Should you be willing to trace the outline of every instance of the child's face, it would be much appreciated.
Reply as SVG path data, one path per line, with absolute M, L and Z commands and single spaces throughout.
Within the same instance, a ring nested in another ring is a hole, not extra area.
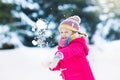
M 74 32 L 70 30 L 65 28 L 61 28 L 60 31 L 60 37 L 63 39 L 70 37 L 73 33 Z

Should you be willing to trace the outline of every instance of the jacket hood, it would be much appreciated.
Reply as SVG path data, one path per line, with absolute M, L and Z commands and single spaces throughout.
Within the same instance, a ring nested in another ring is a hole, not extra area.
M 74 44 L 75 43 L 82 45 L 84 50 L 85 55 L 88 55 L 89 49 L 86 43 L 86 42 L 85 38 L 77 38 L 73 40 L 72 40 L 69 45 L 72 43 Z M 58 46 L 58 50 L 62 49 L 62 47 L 60 46 Z
M 87 43 L 85 39 L 86 38 L 78 38 L 74 39 L 74 40 L 70 42 L 70 44 L 73 43 L 77 43 L 83 46 L 83 48 L 86 56 L 87 55 L 88 55 L 89 48 L 88 47 L 86 43 Z

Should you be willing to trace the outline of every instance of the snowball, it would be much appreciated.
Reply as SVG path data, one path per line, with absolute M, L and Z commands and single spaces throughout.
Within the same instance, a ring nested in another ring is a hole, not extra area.
M 36 24 L 36 26 L 39 32 L 41 29 L 43 29 L 47 28 L 47 24 L 43 21 L 44 20 L 38 19 L 35 24 Z

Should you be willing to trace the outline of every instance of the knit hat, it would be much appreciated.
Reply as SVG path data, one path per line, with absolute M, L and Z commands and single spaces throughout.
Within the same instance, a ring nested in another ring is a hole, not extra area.
M 59 25 L 59 30 L 62 28 L 66 28 L 71 30 L 74 31 L 78 31 L 80 26 L 79 25 L 81 21 L 80 17 L 76 15 L 74 16 L 68 17 L 68 18 L 61 22 L 60 27 Z

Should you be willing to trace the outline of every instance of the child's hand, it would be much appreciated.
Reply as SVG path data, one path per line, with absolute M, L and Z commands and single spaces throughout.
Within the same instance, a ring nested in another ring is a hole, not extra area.
M 60 59 L 56 58 L 55 58 L 50 62 L 49 63 L 49 68 L 52 69 L 56 67 Z
M 61 52 L 57 52 L 54 57 L 53 59 L 49 64 L 49 68 L 51 69 L 55 68 L 60 60 L 63 59 L 63 54 Z

